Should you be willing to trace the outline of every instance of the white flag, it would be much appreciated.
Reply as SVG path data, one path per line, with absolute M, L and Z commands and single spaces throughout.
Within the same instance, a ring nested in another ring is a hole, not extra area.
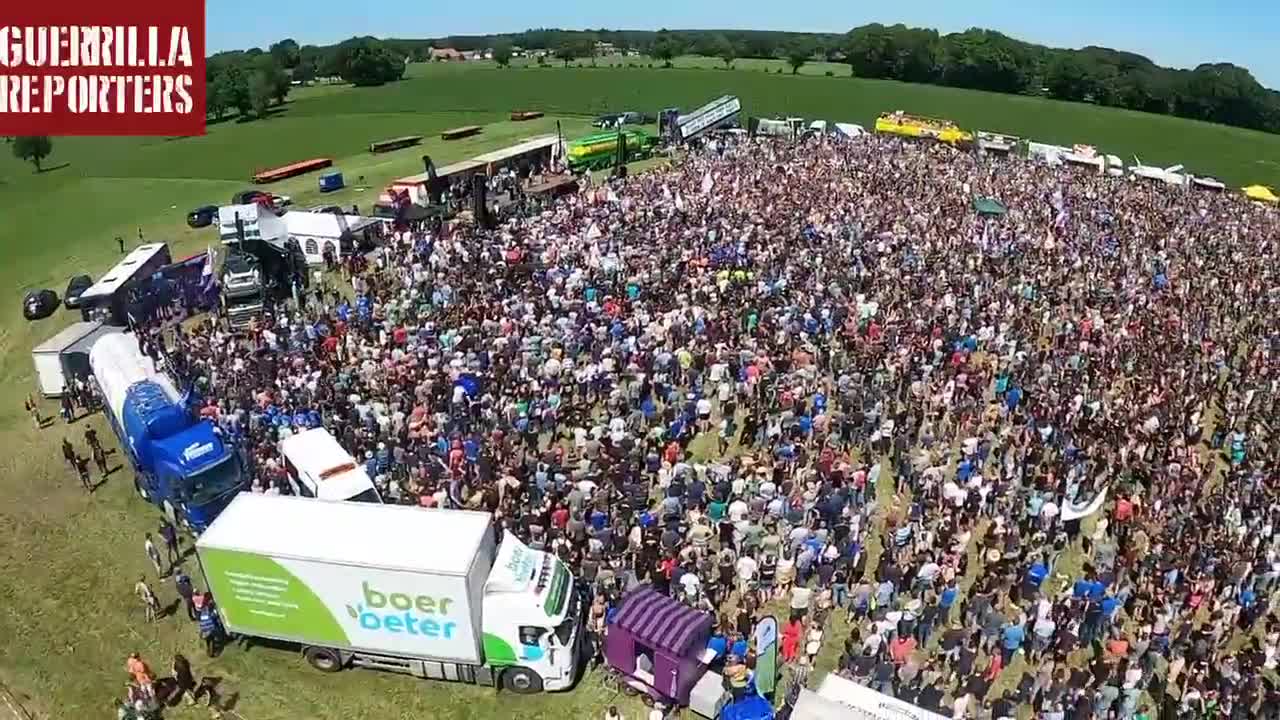
M 1108 492 L 1108 487 L 1104 486 L 1091 501 L 1079 503 L 1065 502 L 1062 509 L 1061 518 L 1064 522 L 1086 517 L 1095 513 L 1102 507 L 1105 502 Z
M 711 172 L 707 171 L 701 183 L 701 192 L 705 195 L 710 193 L 714 186 L 714 181 Z
M 677 190 L 675 200 L 675 206 L 677 210 L 683 212 L 685 208 L 685 205 L 682 197 L 679 191 Z

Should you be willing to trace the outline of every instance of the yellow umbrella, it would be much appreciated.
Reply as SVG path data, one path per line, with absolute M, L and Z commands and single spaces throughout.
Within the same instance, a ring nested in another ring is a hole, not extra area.
M 1262 185 L 1253 185 L 1242 189 L 1248 198 L 1274 204 L 1280 203 L 1280 199 L 1269 187 Z

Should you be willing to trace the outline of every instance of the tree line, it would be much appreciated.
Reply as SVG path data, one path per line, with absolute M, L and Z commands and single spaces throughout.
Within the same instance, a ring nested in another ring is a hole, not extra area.
M 944 35 L 934 29 L 870 23 L 841 34 L 727 30 L 570 30 L 539 28 L 508 34 L 409 39 L 353 38 L 333 46 L 300 46 L 291 39 L 274 44 L 266 52 L 222 53 L 251 60 L 246 82 L 264 69 L 251 63 L 253 56 L 269 56 L 296 81 L 331 75 L 359 85 L 375 85 L 401 78 L 405 61 L 427 61 L 433 48 L 452 48 L 462 51 L 493 50 L 497 62 L 507 65 L 515 48 L 544 51 L 565 64 L 581 59 L 595 63 L 597 43 L 608 43 L 618 50 L 638 50 L 669 66 L 676 56 L 694 54 L 720 58 L 728 68 L 739 58 L 784 59 L 795 72 L 809 61 L 822 60 L 847 64 L 856 77 L 942 85 L 1004 93 L 1034 95 L 1177 116 L 1280 133 L 1280 93 L 1263 87 L 1246 68 L 1227 63 L 1203 64 L 1190 70 L 1161 67 L 1142 55 L 1107 48 L 1059 49 L 1022 41 L 982 27 Z M 245 113 L 255 107 L 248 87 L 239 85 L 238 102 L 224 104 Z
M 272 107 L 285 101 L 293 82 L 308 82 L 320 77 L 336 77 L 359 86 L 379 85 L 403 77 L 406 55 L 375 38 L 361 37 L 323 48 L 313 45 L 301 46 L 290 37 L 275 43 L 265 51 L 260 48 L 218 53 L 206 59 L 207 114 L 219 120 L 233 113 L 244 119 L 266 116 Z

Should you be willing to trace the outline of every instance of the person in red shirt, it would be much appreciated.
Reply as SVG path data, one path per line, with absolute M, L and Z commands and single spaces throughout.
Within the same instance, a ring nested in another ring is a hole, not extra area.
M 566 527 L 569 517 L 569 509 L 561 503 L 551 514 L 551 520 L 553 527 L 562 530 Z
M 893 640 L 889 646 L 890 655 L 893 663 L 900 666 L 906 663 L 917 646 L 917 642 L 913 637 L 900 635 Z
M 798 619 L 794 619 L 785 625 L 783 630 L 780 648 L 784 662 L 789 663 L 794 661 L 798 655 L 800 644 L 800 640 L 803 633 L 803 625 Z
M 1114 516 L 1116 522 L 1126 522 L 1133 516 L 1133 505 L 1127 498 L 1118 498 L 1115 503 Z
M 668 463 L 674 465 L 679 459 L 680 448 L 678 443 L 673 441 L 667 445 L 664 451 L 664 460 Z

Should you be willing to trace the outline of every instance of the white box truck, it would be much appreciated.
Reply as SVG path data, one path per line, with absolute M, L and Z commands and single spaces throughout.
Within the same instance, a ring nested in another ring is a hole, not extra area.
M 41 394 L 49 398 L 57 398 L 62 396 L 70 379 L 78 368 L 69 367 L 69 354 L 85 339 L 98 337 L 104 325 L 96 321 L 83 321 L 72 324 L 32 350 L 33 363 Z M 80 370 L 81 377 L 88 377 L 87 361 Z
M 349 666 L 386 670 L 425 678 L 499 686 L 518 693 L 566 690 L 574 683 L 580 650 L 582 605 L 573 578 L 559 558 L 529 548 L 509 533 L 499 542 L 489 513 L 352 502 L 318 502 L 303 498 L 242 493 L 222 512 L 195 544 L 200 566 L 227 629 L 235 634 L 300 644 L 303 657 L 319 671 L 334 672 Z

